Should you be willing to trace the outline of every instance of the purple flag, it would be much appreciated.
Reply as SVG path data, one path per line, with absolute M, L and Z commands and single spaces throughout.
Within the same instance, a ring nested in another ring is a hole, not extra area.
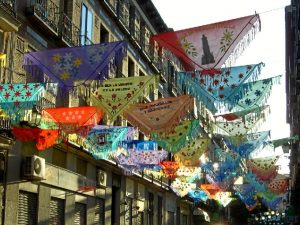
M 66 91 L 78 86 L 87 85 L 87 80 L 101 80 L 105 78 L 111 65 L 115 66 L 120 63 L 127 50 L 127 42 L 119 41 L 120 42 L 102 43 L 92 45 L 73 47 L 53 49 L 35 52 L 29 52 L 24 55 L 24 69 L 36 77 L 41 75 L 41 71 L 49 76 L 54 82 L 58 82 L 59 86 Z

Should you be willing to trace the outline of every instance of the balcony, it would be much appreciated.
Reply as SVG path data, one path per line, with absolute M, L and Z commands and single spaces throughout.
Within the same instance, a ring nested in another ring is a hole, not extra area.
M 120 4 L 119 7 L 118 14 L 118 18 L 121 23 L 121 24 L 125 30 L 129 35 L 130 31 L 129 33 L 130 27 L 129 24 L 130 26 L 129 13 L 129 7 L 125 4 Z
M 94 43 L 85 35 L 81 35 L 79 36 L 80 38 L 80 45 L 83 46 L 87 45 L 91 45 Z
M 103 1 L 107 7 L 110 11 L 110 12 L 113 16 L 117 17 L 117 0 L 105 0 Z
M 60 36 L 63 42 L 69 46 L 79 46 L 80 44 L 80 38 L 79 33 L 80 35 L 80 30 L 65 13 L 61 13 L 60 15 L 61 25 Z
M 46 31 L 50 34 L 58 35 L 59 14 L 59 8 L 53 1 L 49 0 L 48 1 L 42 0 L 36 0 L 35 2 L 31 2 L 29 6 L 26 10 L 27 14 L 30 16 L 43 27 L 45 31 Z
M 15 10 L 15 0 L 0 0 L 0 29 L 1 29 L 6 32 L 16 32 L 20 26 L 21 25 L 20 21 L 17 20 Z

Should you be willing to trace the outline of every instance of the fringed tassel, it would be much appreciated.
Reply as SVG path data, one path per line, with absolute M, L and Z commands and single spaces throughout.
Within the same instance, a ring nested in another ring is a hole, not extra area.
M 260 21 L 261 20 L 257 19 L 250 30 L 248 32 L 235 47 L 232 52 L 224 63 L 226 67 L 229 67 L 235 63 L 237 59 L 241 56 L 244 51 L 254 39 L 256 35 L 260 30 L 260 25 L 261 27 Z M 251 23 L 251 22 L 252 21 L 248 22 Z

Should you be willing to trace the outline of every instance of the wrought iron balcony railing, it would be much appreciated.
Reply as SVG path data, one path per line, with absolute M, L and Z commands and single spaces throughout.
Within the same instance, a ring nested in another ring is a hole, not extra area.
M 61 20 L 61 29 L 60 33 L 61 37 L 68 45 L 73 46 L 79 46 L 80 44 L 80 38 L 79 33 L 80 35 L 80 30 L 65 13 L 62 13 L 60 18 Z
M 10 14 L 15 16 L 16 15 L 15 12 L 15 0 L 0 0 L 0 6 L 4 8 L 9 14 L 10 12 Z
M 30 7 L 32 11 L 33 10 L 34 15 L 38 16 L 42 21 L 50 27 L 56 32 L 58 31 L 59 15 L 58 17 L 59 12 L 59 8 L 53 1 L 49 0 L 45 1 L 46 0 L 37 0 L 35 1 L 30 3 Z

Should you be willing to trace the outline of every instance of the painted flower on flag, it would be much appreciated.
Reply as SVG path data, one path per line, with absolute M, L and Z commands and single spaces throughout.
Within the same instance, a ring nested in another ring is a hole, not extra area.
M 234 31 L 229 31 L 227 28 L 224 32 L 220 42 L 221 47 L 220 48 L 221 51 L 224 52 L 229 48 L 233 40 Z

